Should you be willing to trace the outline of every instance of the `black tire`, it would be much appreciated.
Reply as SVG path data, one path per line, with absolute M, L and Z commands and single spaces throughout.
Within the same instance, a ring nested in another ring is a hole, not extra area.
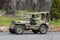
M 11 34 L 15 34 L 15 30 L 13 29 L 9 29 L 9 31 Z
M 36 34 L 40 31 L 37 30 L 32 30 L 33 33 Z
M 47 26 L 45 25 L 41 25 L 39 29 L 41 35 L 42 34 L 46 34 L 48 30 Z
M 16 25 L 15 29 L 15 33 L 18 34 L 23 34 L 24 30 L 24 26 L 20 25 Z

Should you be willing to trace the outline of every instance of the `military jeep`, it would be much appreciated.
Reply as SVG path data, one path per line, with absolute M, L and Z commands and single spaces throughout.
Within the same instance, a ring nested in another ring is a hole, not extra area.
M 9 28 L 10 33 L 15 34 L 24 34 L 22 33 L 26 30 L 30 30 L 34 33 L 38 33 L 39 32 L 41 34 L 46 34 L 48 30 L 49 26 L 50 23 L 48 22 L 50 21 L 49 16 L 50 13 L 48 12 L 32 12 L 34 13 L 29 13 L 25 15 L 24 16 L 24 21 L 16 20 L 12 21 L 12 22 Z

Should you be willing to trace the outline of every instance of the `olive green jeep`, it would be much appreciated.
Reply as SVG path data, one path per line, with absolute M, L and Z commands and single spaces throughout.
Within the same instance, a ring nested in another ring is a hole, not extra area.
M 16 20 L 12 21 L 12 22 L 9 28 L 10 33 L 15 34 L 21 34 L 26 30 L 32 30 L 33 33 L 37 33 L 40 32 L 40 34 L 46 34 L 48 30 L 49 26 L 50 22 L 49 24 L 50 18 L 49 20 L 50 14 L 49 12 L 32 12 L 34 13 L 29 13 L 25 15 L 24 16 L 24 21 Z

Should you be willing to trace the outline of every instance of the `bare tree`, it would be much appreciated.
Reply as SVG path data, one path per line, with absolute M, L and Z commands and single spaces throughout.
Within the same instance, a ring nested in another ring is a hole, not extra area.
M 7 0 L 6 3 L 7 1 L 6 6 L 6 8 L 5 6 L 7 13 L 6 11 L 6 15 L 15 15 L 16 5 L 16 0 Z

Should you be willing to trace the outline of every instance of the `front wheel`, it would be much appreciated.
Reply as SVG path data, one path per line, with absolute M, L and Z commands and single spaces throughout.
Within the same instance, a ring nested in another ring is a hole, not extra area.
M 23 34 L 24 30 L 24 27 L 21 25 L 16 25 L 15 29 L 15 33 L 18 34 Z
M 39 29 L 41 35 L 42 34 L 46 34 L 48 30 L 47 26 L 45 25 L 41 25 Z

